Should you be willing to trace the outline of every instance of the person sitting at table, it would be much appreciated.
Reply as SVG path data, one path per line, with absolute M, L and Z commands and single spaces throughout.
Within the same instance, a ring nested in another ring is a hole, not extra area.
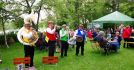
M 109 41 L 110 40 L 112 36 L 109 30 L 107 33 L 107 40 Z
M 103 45 L 101 45 L 99 46 L 102 48 L 106 48 L 103 46 L 104 45 L 108 42 L 107 39 L 104 37 L 105 35 L 104 31 L 100 31 L 96 37 L 95 36 L 94 41 L 96 41 L 101 44 Z M 102 43 L 103 43 L 104 44 L 102 44 Z
M 134 36 L 134 29 L 132 29 L 132 32 L 130 36 Z
M 116 32 L 116 33 L 112 40 L 108 42 L 110 43 L 112 47 L 116 47 L 115 51 L 117 51 L 120 47 L 121 43 L 120 43 L 122 39 L 119 32 Z
M 134 29 L 132 29 L 132 32 L 130 36 L 130 42 L 134 42 Z M 129 44 L 130 47 L 133 47 L 134 45 L 134 44 Z

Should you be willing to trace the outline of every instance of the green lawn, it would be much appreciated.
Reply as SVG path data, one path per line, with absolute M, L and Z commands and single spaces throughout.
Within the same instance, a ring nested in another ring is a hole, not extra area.
M 36 49 L 35 53 L 35 57 L 34 60 L 35 66 L 37 69 L 38 70 L 134 70 L 134 49 L 132 48 L 126 49 L 128 48 L 121 48 L 119 52 L 117 53 L 113 53 L 107 56 L 106 56 L 102 54 L 100 54 L 99 50 L 93 51 L 93 50 L 90 46 L 90 42 L 88 42 L 85 46 L 85 55 L 83 56 L 75 56 L 75 49 L 71 50 L 69 49 L 68 53 L 68 57 L 63 58 L 59 58 L 59 60 L 58 64 L 54 65 L 46 65 L 42 64 L 41 60 L 43 56 L 47 56 L 47 52 L 43 51 L 40 51 Z M 3 63 L 1 64 L 0 65 L 0 70 L 5 70 L 5 68 L 7 68 L 11 70 L 15 70 L 15 66 L 13 64 L 13 58 L 18 57 L 23 57 L 24 53 L 23 52 L 23 46 L 21 44 L 17 43 L 12 45 L 11 44 L 10 48 L 6 48 L 0 47 L 0 53 L 2 56 Z M 56 53 L 56 56 L 60 56 L 60 54 L 58 53 Z

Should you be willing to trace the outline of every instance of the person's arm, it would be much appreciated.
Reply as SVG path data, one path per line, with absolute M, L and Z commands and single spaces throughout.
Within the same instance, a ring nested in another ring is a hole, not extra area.
M 47 32 L 51 34 L 54 34 L 56 30 L 56 28 L 52 29 L 52 30 L 49 28 L 47 28 L 46 31 Z
M 66 35 L 65 32 L 63 35 L 62 30 L 60 30 L 60 38 Z

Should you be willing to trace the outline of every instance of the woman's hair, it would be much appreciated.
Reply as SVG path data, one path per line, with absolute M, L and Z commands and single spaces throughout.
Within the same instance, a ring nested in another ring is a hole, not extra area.
M 105 35 L 104 31 L 99 31 L 98 35 L 103 35 L 104 36 Z

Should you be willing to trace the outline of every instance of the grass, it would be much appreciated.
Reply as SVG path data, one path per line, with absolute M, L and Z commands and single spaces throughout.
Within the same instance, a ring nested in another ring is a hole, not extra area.
M 43 51 L 40 51 L 36 49 L 34 58 L 34 62 L 35 66 L 37 69 L 38 70 L 133 70 L 134 68 L 134 49 L 132 48 L 121 48 L 119 52 L 117 53 L 113 53 L 107 56 L 106 56 L 102 54 L 100 54 L 99 50 L 93 50 L 90 46 L 90 42 L 88 42 L 87 44 L 86 42 L 85 49 L 85 55 L 83 56 L 75 56 L 75 49 L 71 50 L 70 48 L 68 52 L 68 57 L 63 58 L 59 58 L 59 62 L 55 65 L 46 65 L 42 64 L 41 60 L 43 56 L 47 56 L 47 52 Z M 0 65 L 0 70 L 5 70 L 5 68 L 8 68 L 10 70 L 15 70 L 15 66 L 13 64 L 13 58 L 18 57 L 23 57 L 24 53 L 23 54 L 24 49 L 23 51 L 23 45 L 19 44 L 21 43 L 18 43 L 11 45 L 10 48 L 6 48 L 0 47 L 0 52 L 2 56 L 3 63 L 1 64 Z M 58 53 L 54 54 L 57 56 L 60 56 L 60 54 Z

